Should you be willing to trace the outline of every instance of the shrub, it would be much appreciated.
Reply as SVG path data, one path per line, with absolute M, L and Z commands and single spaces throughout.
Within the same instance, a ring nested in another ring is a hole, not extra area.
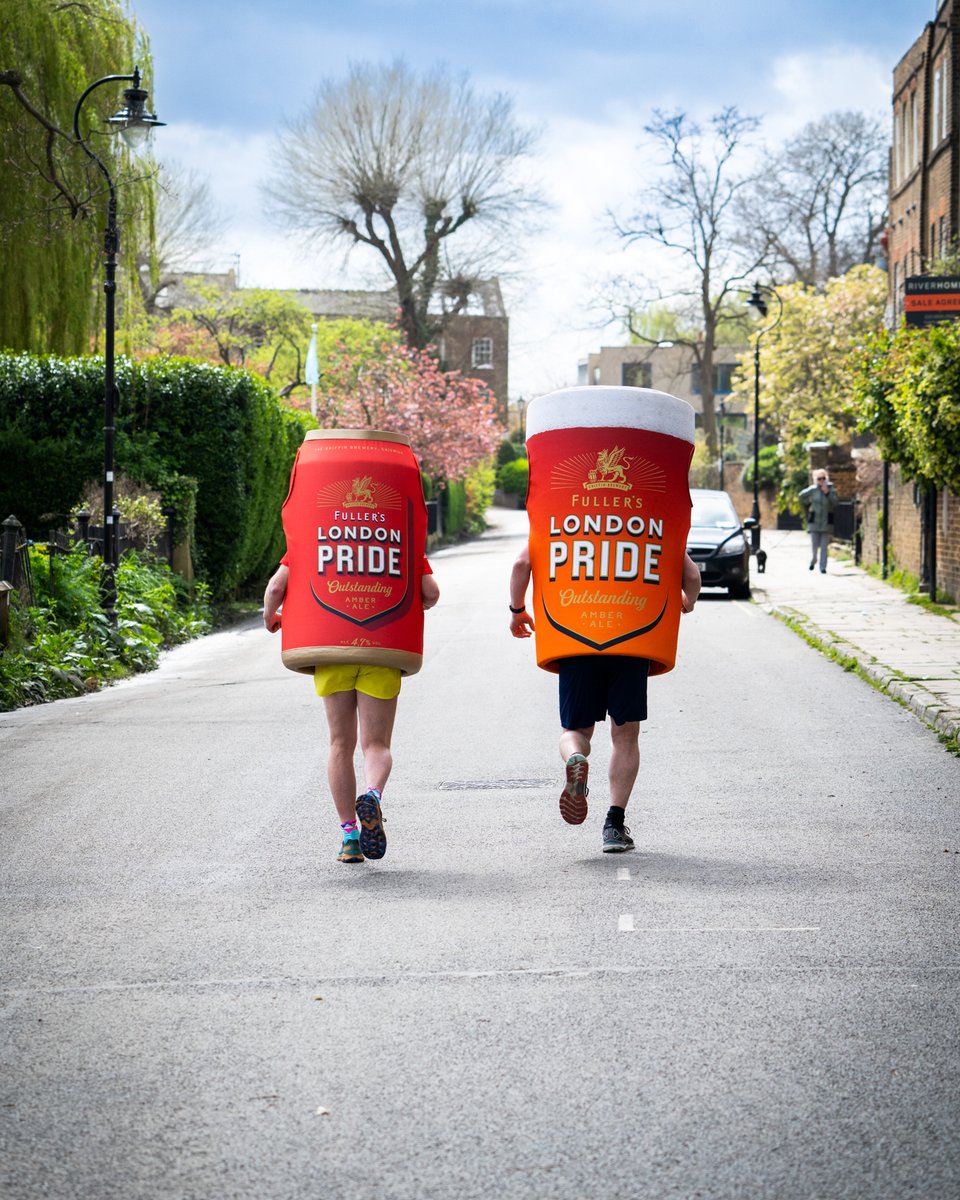
M 495 489 L 495 473 L 492 465 L 482 464 L 468 473 L 464 480 L 465 496 L 465 525 L 467 533 L 482 533 L 486 527 L 486 512 L 492 503 Z
M 522 495 L 526 494 L 529 474 L 529 465 L 527 460 L 524 458 L 511 461 L 501 466 L 499 473 L 499 486 L 504 493 Z
M 497 467 L 502 466 L 517 459 L 526 457 L 526 451 L 524 446 L 513 442 L 508 439 L 504 439 L 500 444 L 497 455 Z
M 218 598 L 230 597 L 247 586 L 258 586 L 282 553 L 283 537 L 280 516 L 293 459 L 307 429 L 315 424 L 309 416 L 283 408 L 267 382 L 249 372 L 181 359 L 157 358 L 139 362 L 118 358 L 116 466 L 135 481 L 153 487 L 176 512 L 177 535 L 188 534 L 195 517 L 195 564 Z M 103 359 L 0 354 L 0 449 L 6 469 L 0 477 L 0 510 L 15 514 L 31 532 L 44 527 L 43 514 L 69 512 L 80 497 L 84 484 L 102 470 Z
M 117 625 L 111 625 L 99 603 L 99 559 L 89 557 L 83 547 L 54 557 L 52 577 L 46 549 L 33 547 L 31 555 L 36 596 L 34 606 L 23 606 L 14 592 L 10 643 L 0 654 L 0 711 L 83 693 L 131 673 L 155 667 L 161 650 L 208 631 L 212 622 L 207 590 L 201 584 L 190 597 L 184 584 L 165 564 L 146 562 L 133 553 L 124 556 L 117 571 Z

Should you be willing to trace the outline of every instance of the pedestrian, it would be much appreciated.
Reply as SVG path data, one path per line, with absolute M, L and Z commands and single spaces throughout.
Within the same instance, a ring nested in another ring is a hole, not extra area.
M 315 690 L 324 702 L 329 735 L 327 778 L 343 837 L 338 862 L 352 864 L 384 857 L 387 848 L 381 808 L 382 793 L 393 766 L 391 743 L 402 674 L 398 667 L 325 662 L 314 667 Z M 281 608 L 287 588 L 290 567 L 283 561 L 269 581 L 264 594 L 263 621 L 267 630 L 273 634 L 281 628 Z M 431 609 L 439 600 L 439 590 L 428 561 L 423 559 L 420 587 L 422 609 Z M 358 797 L 354 758 L 358 736 L 363 760 L 364 790 Z
M 648 659 L 596 653 L 559 660 L 560 755 L 565 765 L 565 783 L 560 795 L 560 813 L 568 824 L 581 825 L 588 815 L 588 762 L 596 722 L 610 716 L 611 753 L 608 770 L 609 803 L 602 834 L 602 852 L 617 853 L 632 850 L 636 846 L 625 823 L 626 811 L 639 770 L 640 758 L 639 740 L 640 723 L 647 718 Z M 536 628 L 524 602 L 531 575 L 529 544 L 525 544 L 513 564 L 510 580 L 510 631 L 515 638 L 529 638 Z M 681 607 L 684 614 L 692 611 L 700 591 L 701 578 L 698 566 L 684 553 L 682 576 Z
M 819 559 L 820 573 L 826 573 L 829 544 L 834 522 L 834 513 L 838 500 L 837 493 L 825 470 L 819 468 L 814 475 L 814 482 L 800 492 L 799 499 L 807 508 L 807 528 L 811 538 L 812 554 L 808 569 L 813 571 Z

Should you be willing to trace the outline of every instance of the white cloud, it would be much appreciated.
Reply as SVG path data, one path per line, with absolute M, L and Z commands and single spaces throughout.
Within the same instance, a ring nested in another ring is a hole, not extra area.
M 834 111 L 855 110 L 882 117 L 889 115 L 891 102 L 892 74 L 890 66 L 878 57 L 858 48 L 837 46 L 804 53 L 782 55 L 774 60 L 771 75 L 771 87 L 776 99 L 764 127 L 766 137 L 773 140 L 793 134 L 806 123 Z

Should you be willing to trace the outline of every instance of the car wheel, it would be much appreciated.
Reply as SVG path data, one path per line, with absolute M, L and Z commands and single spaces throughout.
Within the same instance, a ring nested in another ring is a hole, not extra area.
M 732 584 L 728 586 L 728 594 L 730 599 L 747 600 L 751 598 L 751 589 L 748 582 Z

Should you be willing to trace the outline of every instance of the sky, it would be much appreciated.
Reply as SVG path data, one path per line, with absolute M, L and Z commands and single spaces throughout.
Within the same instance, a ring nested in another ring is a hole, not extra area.
M 158 117 L 168 124 L 155 134 L 154 155 L 193 168 L 208 179 L 212 197 L 228 218 L 220 255 L 204 265 L 219 271 L 238 265 L 241 285 L 278 288 L 387 287 L 376 252 L 360 246 L 346 257 L 277 231 L 262 213 L 261 183 L 269 177 L 272 145 L 281 126 L 307 109 L 321 81 L 343 78 L 352 62 L 389 63 L 400 57 L 418 73 L 443 65 L 454 75 L 467 74 L 478 94 L 507 92 L 519 123 L 540 129 L 539 151 L 532 168 L 550 205 L 536 237 L 518 249 L 516 269 L 503 288 L 510 322 L 510 397 L 531 397 L 576 382 L 578 362 L 603 345 L 621 345 L 626 338 L 597 302 L 605 280 L 652 266 L 614 236 L 608 214 L 629 215 L 639 190 L 655 181 L 659 167 L 643 131 L 654 109 L 683 110 L 699 121 L 729 105 L 762 119 L 759 139 L 774 148 L 810 121 L 833 111 L 855 109 L 889 121 L 892 70 L 937 12 L 933 0 L 632 0 L 258 0 L 129 0 L 129 8 L 150 40 L 154 77 L 144 81 Z

